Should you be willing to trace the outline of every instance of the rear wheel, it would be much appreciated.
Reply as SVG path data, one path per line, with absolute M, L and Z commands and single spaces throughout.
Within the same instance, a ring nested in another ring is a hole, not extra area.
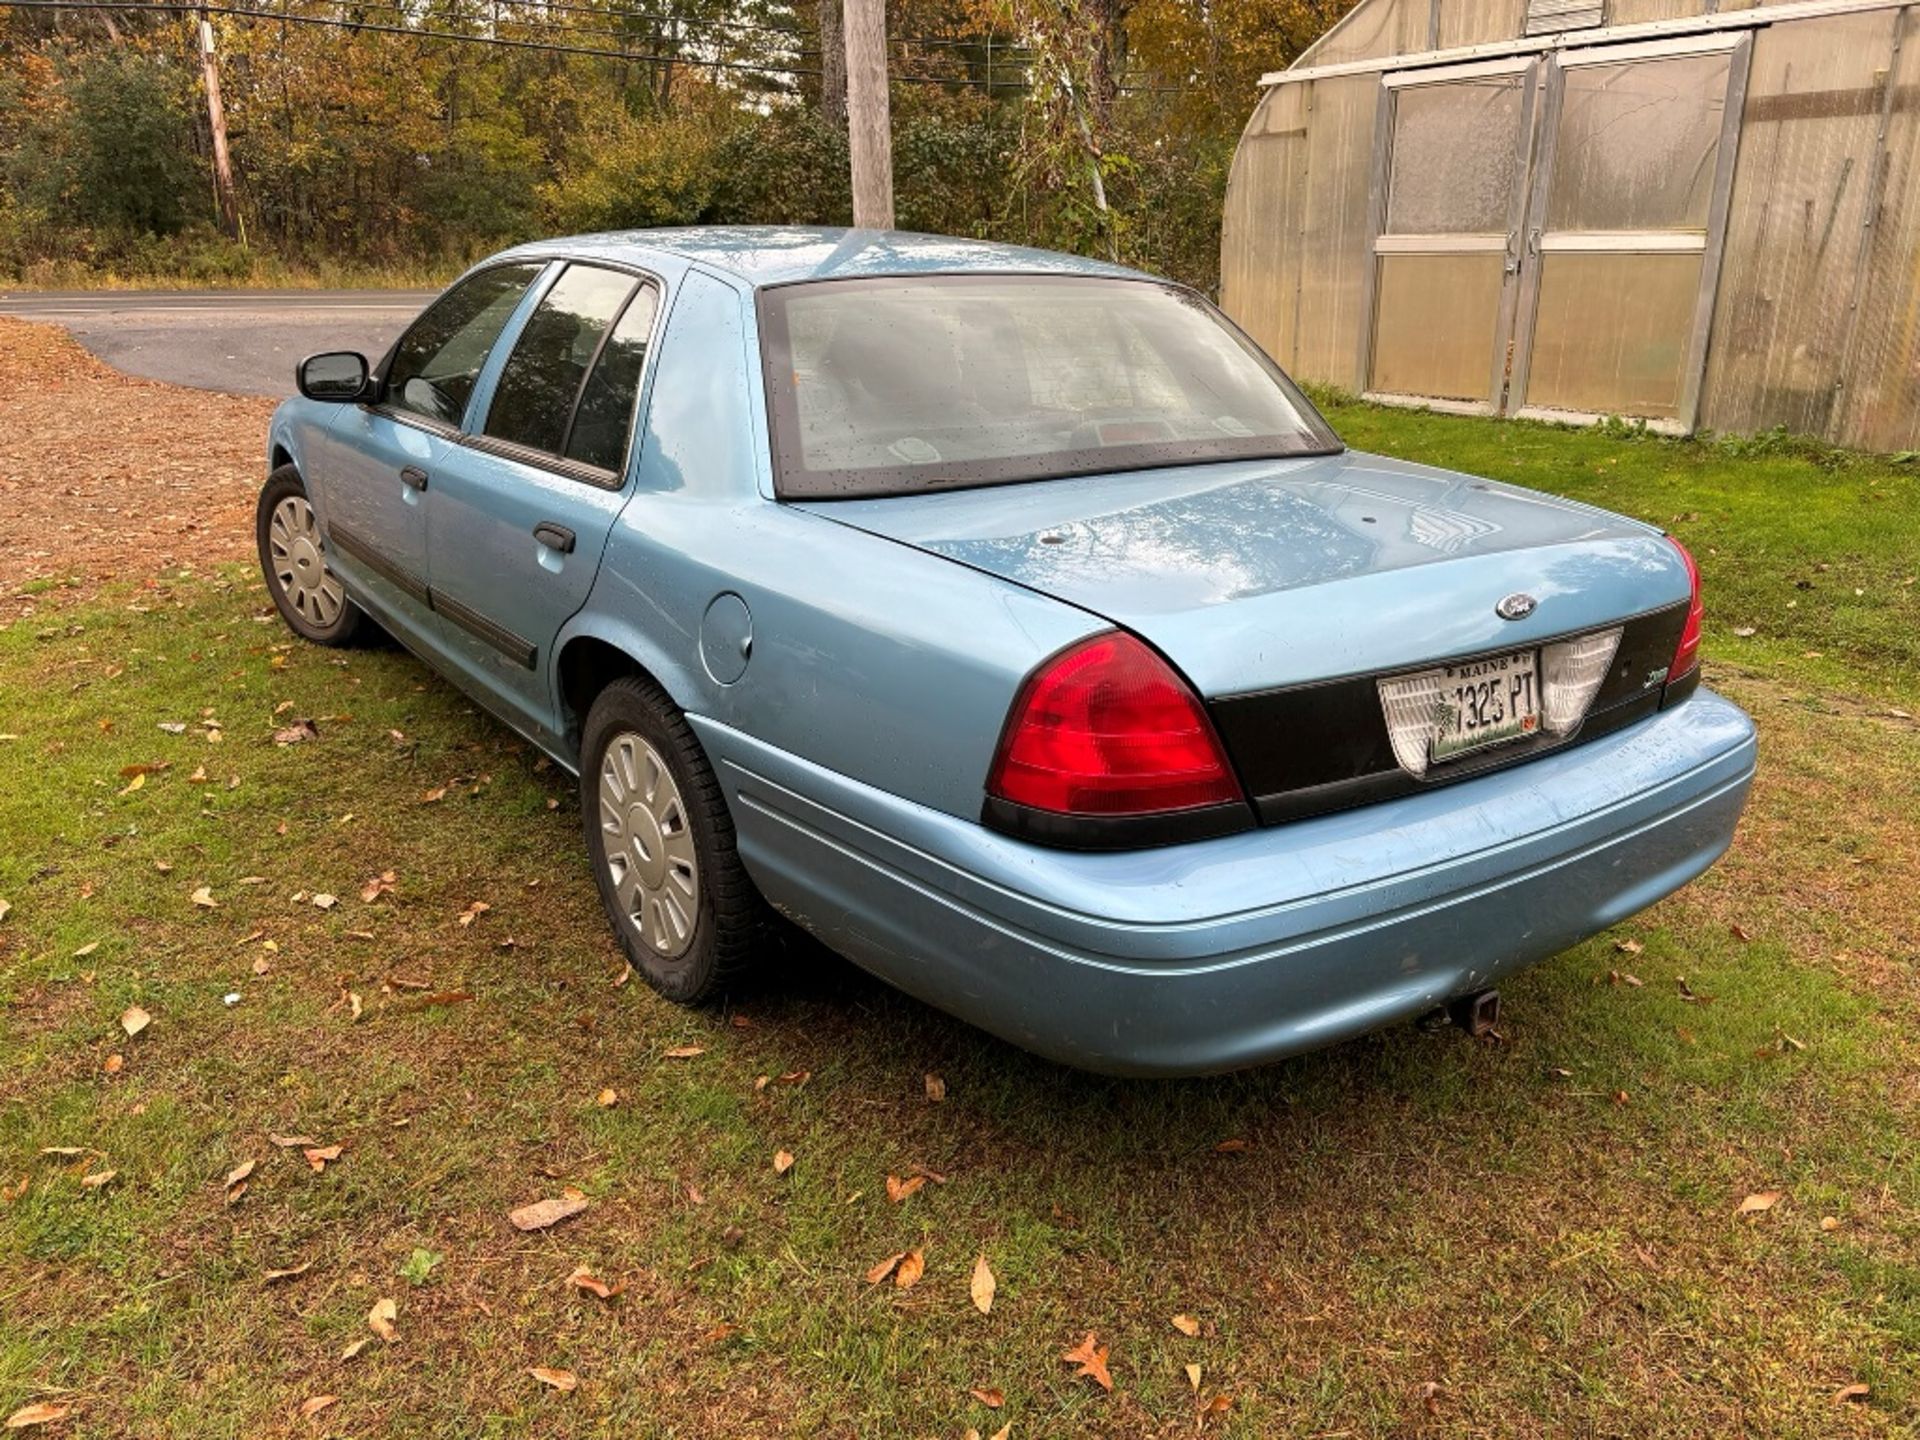
M 765 909 L 739 861 L 732 823 L 716 778 L 683 716 L 659 687 L 636 676 L 611 682 L 593 702 L 584 728 L 581 763 L 581 806 L 588 852 L 604 907 L 630 962 L 652 988 L 673 1001 L 696 1005 L 717 998 L 750 964 L 765 935 Z
M 368 624 L 362 611 L 347 597 L 342 583 L 328 566 L 317 518 L 297 470 L 289 464 L 274 469 L 261 493 L 256 516 L 257 543 L 263 573 L 277 609 L 290 628 L 304 638 L 323 645 L 342 646 L 353 642 Z

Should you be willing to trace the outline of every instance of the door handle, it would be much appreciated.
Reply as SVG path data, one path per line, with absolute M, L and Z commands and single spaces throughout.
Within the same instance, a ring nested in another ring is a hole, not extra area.
M 542 522 L 535 526 L 532 533 L 541 544 L 561 554 L 571 554 L 575 548 L 576 538 L 574 532 L 564 527 L 551 522 Z
M 428 472 L 416 466 L 409 465 L 400 469 L 399 476 L 405 485 L 417 491 L 423 491 L 427 489 L 429 481 Z

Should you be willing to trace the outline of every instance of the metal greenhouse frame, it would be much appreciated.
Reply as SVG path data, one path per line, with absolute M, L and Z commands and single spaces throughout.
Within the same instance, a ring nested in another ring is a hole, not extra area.
M 1716 11 L 1732 0 L 1363 0 L 1288 70 L 1267 75 L 1229 179 L 1221 261 L 1223 305 L 1294 374 L 1398 404 L 1580 421 L 1618 414 L 1666 431 L 1792 429 L 1874 449 L 1908 449 L 1920 440 L 1920 47 L 1903 42 L 1920 15 L 1901 0 L 1827 0 Z

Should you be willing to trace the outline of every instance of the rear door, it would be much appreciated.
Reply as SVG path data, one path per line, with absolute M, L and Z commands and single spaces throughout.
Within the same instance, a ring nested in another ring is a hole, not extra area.
M 348 406 L 328 431 L 311 479 L 325 529 L 330 561 L 375 608 L 380 618 L 415 640 L 432 638 L 437 628 L 430 612 L 427 496 L 492 348 L 541 269 L 536 263 L 494 267 L 466 278 L 429 307 L 405 332 L 387 359 L 381 400 L 373 406 Z
M 508 341 L 511 349 L 489 372 L 470 408 L 465 434 L 440 465 L 430 497 L 433 601 L 451 662 L 501 716 L 536 737 L 557 738 L 549 650 L 562 625 L 585 604 L 611 524 L 625 503 L 636 409 L 659 308 L 660 287 L 652 277 L 610 266 L 569 263 L 552 279 Z

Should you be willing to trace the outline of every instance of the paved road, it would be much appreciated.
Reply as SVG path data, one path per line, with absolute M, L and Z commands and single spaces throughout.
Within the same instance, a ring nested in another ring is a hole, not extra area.
M 293 366 L 304 355 L 331 349 L 357 349 L 375 359 L 433 295 L 425 291 L 156 291 L 0 292 L 0 314 L 65 325 L 95 355 L 126 373 L 206 389 L 280 397 L 293 393 Z

